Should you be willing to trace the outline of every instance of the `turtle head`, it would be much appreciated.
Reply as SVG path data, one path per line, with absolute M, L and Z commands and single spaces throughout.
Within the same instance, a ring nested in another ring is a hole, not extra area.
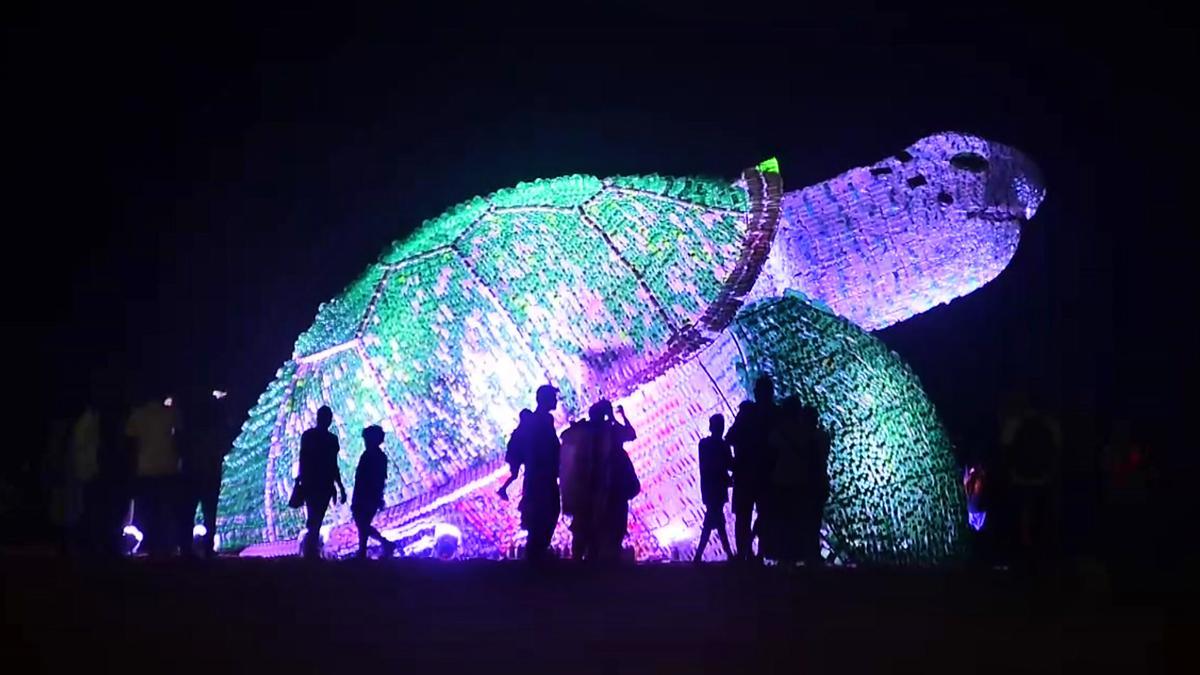
M 1023 224 L 1034 216 L 1045 194 L 1040 173 L 1033 163 L 1016 149 L 971 135 L 944 133 L 923 138 L 904 150 L 871 166 L 856 168 L 823 183 L 784 195 L 779 226 L 755 296 L 779 295 L 789 290 L 800 292 L 869 330 L 882 328 L 969 293 L 997 276 L 1014 256 Z

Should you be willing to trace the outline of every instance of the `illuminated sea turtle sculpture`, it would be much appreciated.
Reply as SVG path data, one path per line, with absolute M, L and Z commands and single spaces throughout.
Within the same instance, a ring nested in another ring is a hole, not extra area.
M 1009 147 L 966 135 L 947 133 L 926 137 L 895 156 L 801 190 L 785 193 L 773 159 L 746 171 L 733 183 L 701 178 L 569 176 L 525 183 L 459 204 L 393 245 L 336 299 L 326 303 L 250 414 L 225 465 L 218 530 L 222 548 L 262 554 L 293 552 L 303 524 L 301 512 L 287 509 L 302 434 L 325 403 L 334 409 L 343 478 L 352 479 L 365 425 L 381 424 L 387 433 L 385 450 L 391 462 L 386 507 L 376 521 L 411 553 L 431 545 L 433 530 L 460 532 L 462 555 L 505 556 L 524 542 L 514 501 L 502 502 L 494 490 L 509 472 L 502 461 L 504 442 L 539 383 L 561 388 L 560 429 L 602 395 L 624 405 L 640 437 L 628 446 L 644 488 L 631 504 L 629 543 L 641 559 L 664 558 L 695 540 L 701 518 L 695 448 L 713 412 L 731 417 L 758 373 L 772 373 L 780 395 L 796 394 L 816 406 L 834 442 L 829 466 L 832 488 L 823 526 L 826 554 L 833 563 L 938 563 L 958 555 L 965 512 L 950 444 L 915 376 L 869 333 L 966 294 L 995 277 L 1014 255 L 1023 221 L 1032 217 L 1044 194 L 1035 165 Z M 345 505 L 330 510 L 326 550 L 336 554 L 354 547 L 354 528 Z M 555 542 L 569 540 L 561 525 Z

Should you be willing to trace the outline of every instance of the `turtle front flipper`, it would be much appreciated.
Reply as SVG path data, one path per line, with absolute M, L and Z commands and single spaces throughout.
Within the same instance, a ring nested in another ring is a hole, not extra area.
M 818 409 L 820 420 L 832 441 L 829 465 L 831 488 L 822 527 L 828 558 L 841 563 L 932 564 L 954 560 L 962 554 L 965 506 L 951 445 L 934 408 L 911 370 L 887 346 L 849 321 L 817 309 L 796 294 L 781 298 L 760 302 L 743 309 L 731 327 L 727 361 L 737 364 L 744 391 L 761 373 L 772 375 L 778 397 L 795 396 Z

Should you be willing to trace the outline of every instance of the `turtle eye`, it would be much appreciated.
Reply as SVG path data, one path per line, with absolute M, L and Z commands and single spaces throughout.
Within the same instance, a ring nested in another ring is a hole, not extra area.
M 975 173 L 981 173 L 987 170 L 989 165 L 987 159 L 977 153 L 969 152 L 965 152 L 954 155 L 950 160 L 950 164 L 957 169 L 969 171 Z

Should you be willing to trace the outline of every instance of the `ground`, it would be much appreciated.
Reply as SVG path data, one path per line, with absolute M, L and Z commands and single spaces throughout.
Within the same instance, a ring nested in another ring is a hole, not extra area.
M 372 672 L 645 672 L 884 672 L 1144 672 L 1164 669 L 1165 610 L 1147 595 L 1098 592 L 1100 579 L 1080 584 L 1078 575 L 1030 584 L 1006 573 L 956 571 L 820 570 L 741 569 L 718 565 L 663 564 L 597 571 L 564 563 L 537 572 L 520 562 L 400 560 L 356 562 L 224 559 L 202 562 L 140 560 L 98 565 L 30 555 L 0 555 L 4 594 L 6 664 L 32 659 L 32 668 L 13 672 L 233 672 L 335 673 L 368 668 Z

